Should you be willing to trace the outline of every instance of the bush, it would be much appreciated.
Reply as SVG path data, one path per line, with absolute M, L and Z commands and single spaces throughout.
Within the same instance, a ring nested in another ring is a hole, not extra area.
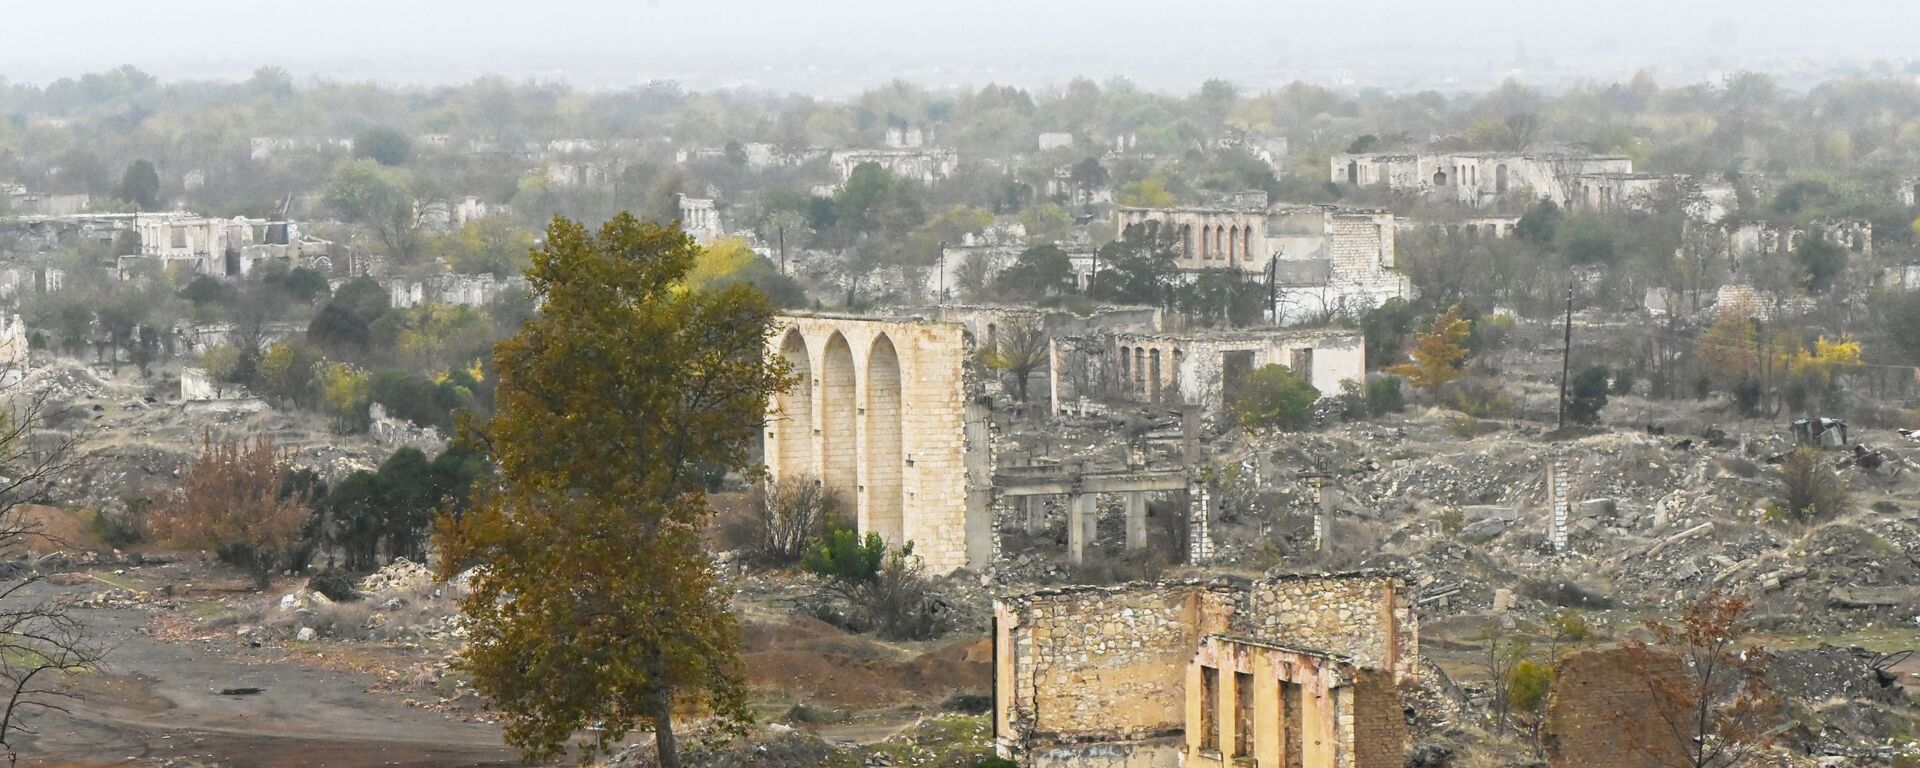
M 1573 377 L 1569 386 L 1566 407 L 1567 419 L 1576 424 L 1591 426 L 1598 422 L 1600 411 L 1608 404 L 1609 370 L 1602 366 L 1592 366 L 1581 371 Z
M 944 631 L 945 622 L 936 608 L 929 582 L 923 575 L 910 541 L 891 553 L 878 533 L 870 532 L 861 540 L 852 530 L 832 530 L 823 543 L 804 558 L 803 565 L 809 571 L 825 578 L 827 592 L 851 608 L 847 628 L 857 631 L 875 630 L 884 638 L 895 640 L 920 640 L 932 638 Z
M 1452 388 L 1451 404 L 1454 409 L 1476 419 L 1501 419 L 1511 417 L 1516 410 L 1516 404 L 1512 396 L 1496 383 L 1485 380 L 1469 380 L 1456 383 Z
M 789 477 L 756 489 L 750 502 L 756 536 L 752 545 L 754 554 L 767 562 L 784 564 L 796 562 L 806 555 L 808 546 L 818 540 L 830 521 L 838 515 L 842 508 L 838 495 L 811 477 Z
M 335 602 L 350 602 L 362 598 L 356 588 L 356 582 L 347 572 L 336 569 L 327 569 L 313 575 L 309 580 L 307 587 L 311 591 L 321 594 Z
M 1239 425 L 1251 429 L 1299 429 L 1311 423 L 1314 413 L 1314 406 L 1320 397 L 1320 391 L 1282 365 L 1270 364 L 1253 371 L 1244 379 L 1232 405 Z
M 1849 492 L 1843 479 L 1831 468 L 1817 449 L 1809 447 L 1801 447 L 1789 454 L 1780 465 L 1782 496 L 1780 501 L 1788 515 L 1797 522 L 1808 523 L 1837 515 L 1849 502 Z
M 104 543 L 115 549 L 123 549 L 145 540 L 145 528 L 144 521 L 146 504 L 144 499 L 129 500 L 127 509 L 123 511 L 112 511 L 104 508 L 95 510 L 89 524 L 89 530 Z
M 1383 375 L 1368 379 L 1366 386 L 1366 399 L 1368 410 L 1374 416 L 1402 412 L 1405 407 L 1405 397 L 1403 387 L 1403 381 L 1399 376 Z

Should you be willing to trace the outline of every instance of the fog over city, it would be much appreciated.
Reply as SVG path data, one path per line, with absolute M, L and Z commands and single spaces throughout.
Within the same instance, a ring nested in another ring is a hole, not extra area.
M 610 88 L 672 78 L 691 88 L 742 87 L 843 96 L 897 77 L 930 86 L 1002 83 L 1041 88 L 1077 77 L 1128 77 L 1149 88 L 1185 90 L 1214 75 L 1257 89 L 1302 79 L 1337 87 L 1453 91 L 1479 88 L 1510 77 L 1549 86 L 1585 79 L 1623 80 L 1644 68 L 1665 82 L 1713 81 L 1734 70 L 1765 71 L 1792 85 L 1847 72 L 1908 72 L 1920 4 L 1890 0 L 1842 0 L 1827 3 L 1624 0 L 1602 3 L 1388 0 L 1360 3 L 1309 3 L 1296 0 L 1195 0 L 1191 2 L 898 2 L 891 0 L 630 0 L 475 0 L 463 3 L 363 0 L 316 3 L 191 0 L 163 3 L 80 1 L 20 6 L 0 33 L 0 71 L 11 81 L 41 82 L 129 63 L 162 78 L 241 79 L 265 61 L 297 75 L 401 83 L 450 83 L 490 73 Z

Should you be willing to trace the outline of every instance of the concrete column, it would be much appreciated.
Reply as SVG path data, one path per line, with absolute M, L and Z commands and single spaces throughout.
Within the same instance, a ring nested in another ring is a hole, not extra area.
M 1094 505 L 1098 494 L 1088 493 L 1075 493 L 1069 498 L 1068 535 L 1069 564 L 1076 566 L 1084 565 L 1086 550 L 1092 542 L 1097 523 L 1097 513 Z
M 1146 519 L 1147 507 L 1147 498 L 1144 492 L 1125 493 L 1126 547 L 1127 552 L 1137 552 L 1146 548 L 1148 539 Z
M 1209 561 L 1213 554 L 1213 545 L 1210 529 L 1212 499 L 1208 488 L 1203 482 L 1190 480 L 1188 491 L 1189 512 L 1188 537 L 1188 564 L 1201 564 Z

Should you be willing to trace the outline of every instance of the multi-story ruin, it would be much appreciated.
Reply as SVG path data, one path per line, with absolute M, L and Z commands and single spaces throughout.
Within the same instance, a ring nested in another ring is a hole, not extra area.
M 987 565 L 993 555 L 993 524 L 989 498 L 992 468 L 986 406 L 974 402 L 966 363 L 972 346 L 963 325 L 907 318 L 811 315 L 782 317 L 768 350 L 789 362 L 798 381 L 772 400 L 766 431 L 765 462 L 773 478 L 811 478 L 836 491 L 853 513 L 857 530 L 878 532 L 892 546 L 910 542 L 932 572 Z
M 1081 401 L 1110 399 L 1161 405 L 1193 405 L 1215 414 L 1233 400 L 1237 386 L 1253 370 L 1272 363 L 1285 366 L 1327 396 L 1338 394 L 1344 381 L 1364 381 L 1366 372 L 1365 343 L 1359 332 L 1330 328 L 1154 333 L 1115 332 L 1055 337 L 1050 348 L 1049 393 L 1054 413 L 1074 410 Z
M 1168 229 L 1180 248 L 1175 266 L 1189 273 L 1231 269 L 1253 280 L 1266 281 L 1272 288 L 1274 322 L 1282 324 L 1323 321 L 1342 316 L 1356 316 L 1388 300 L 1412 296 L 1411 281 L 1395 267 L 1395 218 L 1391 212 L 1342 208 L 1324 205 L 1267 207 L 1264 196 L 1255 194 L 1218 208 L 1121 208 L 1116 215 L 1120 233 L 1148 224 Z
M 1504 152 L 1458 152 L 1454 153 L 1394 153 L 1338 154 L 1331 159 L 1330 178 L 1333 183 L 1360 186 L 1383 186 L 1396 191 L 1418 193 L 1476 206 L 1525 190 L 1532 198 L 1552 200 L 1564 207 L 1600 210 L 1641 207 L 1677 180 L 1672 176 L 1634 173 L 1630 157 L 1560 152 L 1526 153 Z
M 1272 574 L 1256 579 L 1225 577 L 1207 581 L 1166 581 L 1107 587 L 1068 587 L 1005 595 L 995 601 L 993 726 L 997 753 L 1024 766 L 1297 766 L 1301 768 L 1399 768 L 1407 733 L 1397 686 L 1413 678 L 1418 665 L 1418 623 L 1407 584 L 1394 574 L 1370 571 L 1335 574 Z
M 954 173 L 958 166 L 958 153 L 952 149 L 915 148 L 911 149 L 850 149 L 832 151 L 829 162 L 837 171 L 842 184 L 851 178 L 855 169 L 864 164 L 873 163 L 894 177 L 929 185 Z

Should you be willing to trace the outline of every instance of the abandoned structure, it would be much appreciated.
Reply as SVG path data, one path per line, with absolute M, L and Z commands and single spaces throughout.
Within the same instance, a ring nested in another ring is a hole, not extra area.
M 1873 256 L 1873 231 L 1871 222 L 1864 219 L 1819 219 L 1803 227 L 1790 227 L 1767 221 L 1750 221 L 1725 228 L 1729 253 L 1737 258 L 1750 258 L 1758 255 L 1776 253 L 1784 254 L 1797 250 L 1810 234 L 1862 256 Z
M 1271 574 L 1258 579 L 1228 578 L 1050 589 L 1003 596 L 995 601 L 993 726 L 997 754 L 1026 766 L 1297 766 L 1301 768 L 1399 768 L 1407 735 L 1396 685 L 1413 678 L 1418 664 L 1418 625 L 1406 583 L 1394 574 L 1370 571 L 1336 574 Z
M 395 279 L 385 282 L 389 297 L 390 306 L 397 308 L 412 308 L 428 303 L 450 304 L 468 307 L 491 306 L 504 294 L 516 289 L 523 290 L 528 286 L 526 279 L 519 275 L 501 277 L 485 274 L 442 273 L 431 275 L 422 280 Z
M 1673 181 L 1674 177 L 1634 173 L 1631 160 L 1623 156 L 1570 153 L 1461 152 L 1457 153 L 1387 154 L 1339 154 L 1332 157 L 1330 178 L 1334 183 L 1364 186 L 1380 185 L 1396 191 L 1416 192 L 1477 206 L 1507 194 L 1528 190 L 1532 198 L 1553 200 L 1564 207 L 1602 210 L 1639 205 Z
M 1366 370 L 1364 338 L 1356 331 L 1329 329 L 1276 329 L 1174 333 L 1104 333 L 1054 337 L 1050 350 L 1049 395 L 1054 414 L 1073 411 L 1087 400 L 1111 399 L 1160 405 L 1192 405 L 1216 414 L 1232 401 L 1239 382 L 1256 368 L 1272 364 L 1284 365 L 1328 397 L 1340 393 L 1341 381 L 1364 381 Z
M 1392 298 L 1410 297 L 1411 281 L 1395 268 L 1395 218 L 1391 212 L 1340 208 L 1326 205 L 1267 207 L 1263 194 L 1241 200 L 1242 205 L 1214 208 L 1120 209 L 1115 216 L 1120 233 L 1147 223 L 1170 228 L 1181 249 L 1176 264 L 1182 271 L 1236 270 L 1251 280 L 1267 281 L 1273 288 L 1272 319 L 1277 324 L 1323 321 L 1364 312 Z
M 332 242 L 300 235 L 297 224 L 288 221 L 244 218 L 220 219 L 179 213 L 135 214 L 132 226 L 140 242 L 137 254 L 119 254 L 116 266 L 123 280 L 147 268 L 163 271 L 177 264 L 198 274 L 232 277 L 249 275 L 257 265 L 277 261 L 291 268 L 307 266 L 328 273 L 332 268 Z
M 975 402 L 966 364 L 972 345 L 962 325 L 909 318 L 810 315 L 779 318 L 780 331 L 769 340 L 770 351 L 789 361 L 798 380 L 791 389 L 772 398 L 766 432 L 764 460 L 773 478 L 812 478 L 837 492 L 853 513 L 858 531 L 879 533 L 891 546 L 913 541 L 914 551 L 934 573 L 987 565 L 993 555 L 993 530 L 989 496 L 992 465 L 987 406 Z
M 953 174 L 958 167 L 958 153 L 951 149 L 858 149 L 836 150 L 830 154 L 830 163 L 838 172 L 841 183 L 850 179 L 855 169 L 864 164 L 873 163 L 894 177 L 928 185 Z
M 682 194 L 677 194 L 678 214 L 682 230 L 704 246 L 725 235 L 714 202 L 712 198 L 695 198 Z

